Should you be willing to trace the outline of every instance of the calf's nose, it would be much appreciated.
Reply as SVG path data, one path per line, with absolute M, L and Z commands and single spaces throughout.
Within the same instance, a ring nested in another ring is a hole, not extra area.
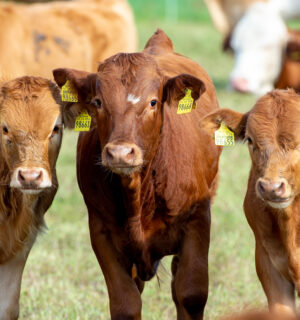
M 41 182 L 43 177 L 43 173 L 42 170 L 37 170 L 25 169 L 21 170 L 21 168 L 18 172 L 18 179 L 21 184 L 22 185 L 32 183 L 36 184 L 38 186 Z
M 135 165 L 136 156 L 138 152 L 137 151 L 137 146 L 136 146 L 132 144 L 121 145 L 113 144 L 110 143 L 105 146 L 105 151 L 107 159 L 110 163 L 117 164 L 131 165 Z
M 259 192 L 263 198 L 268 198 L 268 199 L 284 197 L 287 187 L 287 182 L 285 179 L 281 179 L 272 181 L 267 179 L 260 178 L 257 183 L 257 187 Z

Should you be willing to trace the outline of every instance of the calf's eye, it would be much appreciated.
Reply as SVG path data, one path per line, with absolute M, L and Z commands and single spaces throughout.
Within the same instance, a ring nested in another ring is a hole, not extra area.
M 56 125 L 53 129 L 51 136 L 51 139 L 55 134 L 59 133 L 60 127 L 61 126 Z
M 92 105 L 99 109 L 102 107 L 102 103 L 100 99 L 98 98 L 96 98 L 92 100 L 91 103 Z
M 2 130 L 5 135 L 9 134 L 8 133 L 8 128 L 5 126 L 3 126 Z
M 157 102 L 154 98 L 152 101 L 151 99 L 150 106 L 153 107 L 157 104 Z
M 249 136 L 247 139 L 248 144 L 253 144 L 252 140 Z

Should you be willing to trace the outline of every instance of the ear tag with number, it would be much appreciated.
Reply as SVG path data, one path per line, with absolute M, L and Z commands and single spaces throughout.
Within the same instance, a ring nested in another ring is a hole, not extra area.
M 74 130 L 77 131 L 88 131 L 90 130 L 91 122 L 91 117 L 85 109 L 80 115 L 76 117 Z
M 194 100 L 191 95 L 191 90 L 189 89 L 185 89 L 186 93 L 184 97 L 179 101 L 178 105 L 177 114 L 183 114 L 191 112 L 192 108 L 194 109 L 196 108 L 196 104 L 195 104 Z
M 78 95 L 77 93 L 71 84 L 71 83 L 68 79 L 65 84 L 62 87 L 62 101 L 69 102 L 78 102 Z
M 220 128 L 216 131 L 215 132 L 215 144 L 219 146 L 234 146 L 235 144 L 234 138 L 234 134 L 222 121 Z

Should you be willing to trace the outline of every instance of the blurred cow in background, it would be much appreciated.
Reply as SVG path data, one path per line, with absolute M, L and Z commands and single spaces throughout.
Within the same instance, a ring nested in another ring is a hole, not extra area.
M 296 0 L 282 1 L 274 0 L 267 3 L 257 3 L 252 5 L 234 28 L 230 42 L 230 46 L 233 50 L 235 55 L 235 64 L 230 76 L 230 86 L 234 89 L 241 92 L 249 92 L 258 95 L 262 95 L 274 88 L 282 69 L 291 69 L 291 64 L 287 67 L 285 66 L 287 49 L 289 47 L 289 40 L 295 42 L 295 36 L 291 36 L 287 28 L 283 18 L 291 18 L 300 15 L 300 1 Z M 285 79 L 286 86 L 280 86 L 280 88 L 285 88 L 290 85 L 296 88 L 300 85 L 291 80 L 285 71 Z
M 245 14 L 239 21 L 234 29 L 229 43 L 234 52 L 235 58 L 235 62 L 234 67 L 230 75 L 230 86 L 234 89 L 241 92 L 250 92 L 258 95 L 262 95 L 267 92 L 273 89 L 274 83 L 279 75 L 281 68 L 282 56 L 287 44 L 288 38 L 288 31 L 284 21 L 275 9 L 270 7 L 270 4 L 260 3 L 258 2 L 250 7 Z
M 281 73 L 275 85 L 276 88 L 282 89 L 289 88 L 287 87 L 294 88 L 298 93 L 300 90 L 300 30 L 295 31 L 289 31 L 289 40 L 285 52 L 283 60 L 283 66 L 281 70 Z
M 0 34 L 0 76 L 8 79 L 26 74 L 37 75 L 48 77 L 52 76 L 51 70 L 62 64 L 72 68 L 76 67 L 89 71 L 96 70 L 98 62 L 120 51 L 134 51 L 136 47 L 136 31 L 132 12 L 126 0 L 80 0 L 35 4 L 20 4 L 5 2 L 0 2 L 0 19 L 1 23 Z
M 219 31 L 226 36 L 231 33 L 237 23 L 249 7 L 254 3 L 260 1 L 269 1 L 267 0 L 204 0 L 207 6 L 212 19 L 214 24 L 218 31 Z
M 273 89 L 275 83 L 277 88 L 286 88 L 288 85 L 298 90 L 300 82 L 296 76 L 299 70 L 299 64 L 294 60 L 300 60 L 296 56 L 295 50 L 298 39 L 293 32 L 289 32 L 284 21 L 291 18 L 296 18 L 300 16 L 300 0 L 286 0 L 252 1 L 252 5 L 249 1 L 241 1 L 239 5 L 235 0 L 223 0 L 223 7 L 231 5 L 232 15 L 224 10 L 222 11 L 227 19 L 231 23 L 224 29 L 226 34 L 225 47 L 229 47 L 233 49 L 235 56 L 235 64 L 230 76 L 230 86 L 234 89 L 241 92 L 249 92 L 257 95 L 261 95 Z M 247 9 L 241 18 L 242 9 Z M 293 47 L 293 58 L 289 53 Z M 236 13 L 236 17 L 232 14 Z

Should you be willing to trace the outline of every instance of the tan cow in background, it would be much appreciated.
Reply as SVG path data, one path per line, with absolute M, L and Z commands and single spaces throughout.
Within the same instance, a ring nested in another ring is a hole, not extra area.
M 264 1 L 265 2 L 269 0 L 204 0 L 207 6 L 213 22 L 218 31 L 225 35 L 229 34 L 233 29 L 236 24 L 250 6 L 254 3 L 260 1 L 260 2 Z
M 136 50 L 136 31 L 132 12 L 126 0 L 80 0 L 34 4 L 20 4 L 5 2 L 0 2 L 0 76 L 11 79 L 26 74 L 43 76 L 50 78 L 52 69 L 62 65 L 72 68 L 77 68 L 89 71 L 96 70 L 98 62 L 120 51 L 124 52 Z

